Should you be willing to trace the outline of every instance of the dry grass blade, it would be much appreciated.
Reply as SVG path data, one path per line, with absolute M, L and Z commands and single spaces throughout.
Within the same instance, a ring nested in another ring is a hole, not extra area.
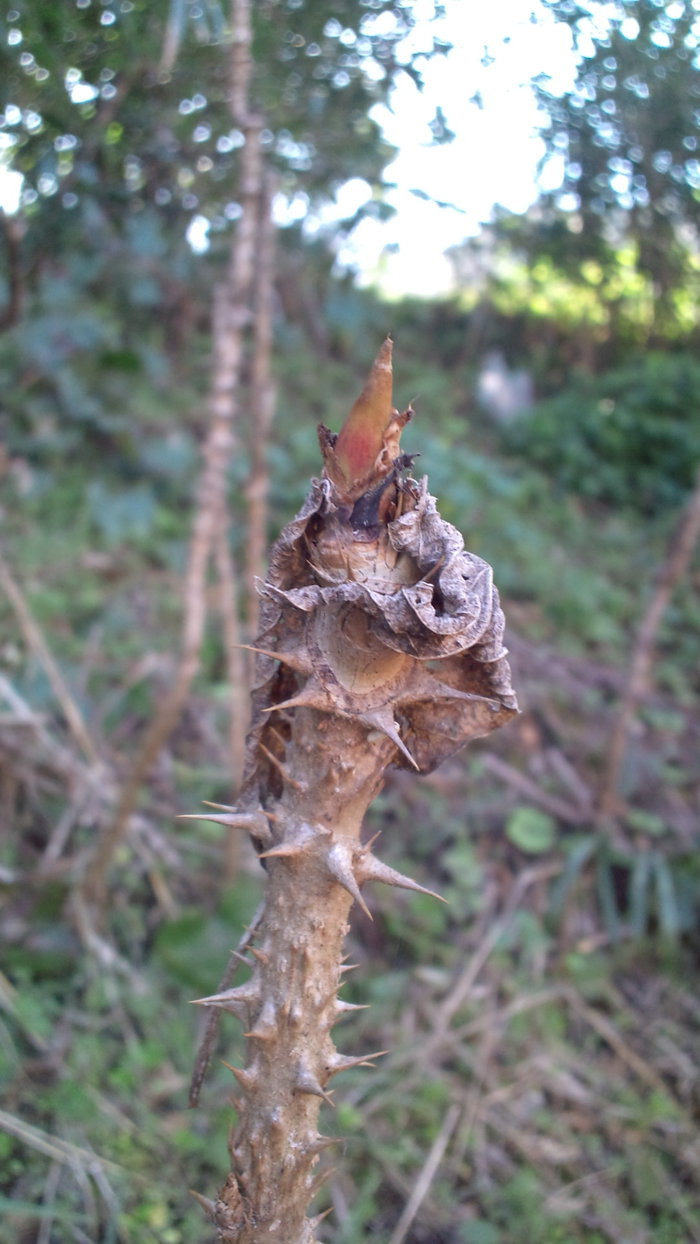
M 530 995 L 524 994 L 516 998 L 508 1005 L 479 1016 L 454 1030 L 452 1035 L 455 1042 L 460 1043 L 482 1032 L 494 1029 L 504 1030 L 514 1017 L 535 1009 L 566 998 L 569 986 L 553 986 Z
M 49 1047 L 46 1039 L 34 1030 L 29 1020 L 24 1017 L 18 1005 L 19 992 L 4 973 L 0 971 L 0 1009 L 11 1015 L 24 1031 L 25 1035 L 35 1049 L 45 1054 Z
M 71 694 L 46 640 L 28 605 L 23 593 L 11 574 L 4 560 L 0 555 L 0 583 L 13 609 L 26 643 L 43 667 L 62 710 L 71 733 L 89 762 L 97 763 L 99 758 L 89 731 L 78 706 Z
M 666 1094 L 667 1087 L 663 1079 L 647 1061 L 642 1058 L 631 1048 L 611 1021 L 586 1003 L 574 989 L 568 989 L 568 1001 L 578 1013 L 616 1053 L 623 1063 L 654 1091 Z
M 52 1162 L 46 1180 L 42 1202 L 43 1215 L 36 1239 L 36 1244 L 50 1244 L 53 1228 L 54 1218 L 53 1209 L 55 1202 L 62 1171 L 62 1165 L 58 1162 Z
M 505 910 L 501 918 L 492 923 L 485 936 L 453 986 L 436 1011 L 431 1035 L 426 1047 L 433 1052 L 445 1039 L 454 1016 L 467 999 L 478 977 L 513 918 L 527 889 L 534 883 L 548 879 L 557 874 L 560 864 L 545 864 L 525 870 L 517 880 L 508 899 Z
M 441 1128 L 432 1145 L 422 1169 L 417 1178 L 413 1192 L 390 1238 L 389 1244 L 402 1244 L 406 1237 L 429 1191 L 462 1114 L 463 1106 L 454 1104 L 448 1110 Z
M 92 1176 L 98 1168 L 109 1169 L 115 1172 L 123 1172 L 124 1168 L 113 1162 L 59 1137 L 48 1133 L 3 1110 L 0 1110 L 0 1129 L 54 1160 L 71 1165 L 76 1164 Z

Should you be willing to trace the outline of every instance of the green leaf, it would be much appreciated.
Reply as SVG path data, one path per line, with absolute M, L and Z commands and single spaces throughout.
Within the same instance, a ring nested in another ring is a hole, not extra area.
M 630 883 L 630 895 L 629 910 L 630 922 L 634 935 L 641 938 L 646 931 L 649 911 L 648 904 L 649 891 L 652 873 L 653 853 L 646 851 L 638 853 L 634 861 Z
M 552 914 L 557 915 L 561 912 L 570 891 L 580 875 L 585 865 L 591 857 L 597 845 L 597 839 L 595 834 L 590 834 L 573 842 L 567 852 L 567 856 L 564 868 L 552 889 L 550 904 Z
M 519 849 L 532 854 L 538 854 L 549 850 L 554 844 L 556 837 L 556 823 L 550 815 L 530 806 L 522 805 L 514 810 L 506 825 L 506 837 Z
M 500 1244 L 503 1237 L 500 1230 L 483 1219 L 476 1219 L 461 1227 L 460 1234 L 466 1244 Z
M 608 932 L 612 940 L 616 940 L 620 934 L 620 921 L 614 882 L 609 851 L 604 845 L 600 851 L 596 862 L 597 884 L 598 896 L 604 921 Z
M 665 858 L 662 854 L 655 852 L 653 858 L 653 866 L 656 883 L 659 925 L 662 933 L 671 938 L 677 938 L 682 923 L 673 880 L 669 866 Z
M 92 480 L 88 486 L 87 495 L 91 516 L 109 546 L 115 546 L 125 541 L 145 539 L 151 534 L 156 515 L 156 501 L 154 492 L 149 486 L 139 484 L 122 493 L 108 489 L 98 480 Z
M 644 809 L 630 809 L 627 813 L 626 819 L 631 828 L 643 833 L 658 837 L 666 833 L 668 827 L 665 821 L 662 817 L 655 813 L 650 812 Z
M 60 1205 L 43 1206 L 30 1202 L 17 1200 L 0 1195 L 0 1216 L 15 1216 L 37 1218 L 49 1218 L 64 1222 L 76 1223 L 87 1222 L 87 1215 L 76 1211 L 63 1209 Z

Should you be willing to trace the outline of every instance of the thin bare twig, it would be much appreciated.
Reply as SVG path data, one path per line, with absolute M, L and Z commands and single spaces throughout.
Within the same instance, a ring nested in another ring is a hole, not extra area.
M 221 1012 L 217 1009 L 211 1009 L 208 1013 L 196 1057 L 190 1085 L 188 1104 L 193 1108 L 198 1105 L 202 1085 L 206 1076 L 215 1046 L 220 1025 Z M 251 923 L 240 940 L 235 950 L 231 952 L 226 969 L 219 983 L 217 993 L 229 989 L 241 964 L 241 955 L 253 941 L 263 913 L 265 905 L 261 903 L 255 913 Z
M 482 757 L 484 766 L 530 800 L 537 804 L 558 819 L 570 824 L 579 825 L 587 823 L 590 819 L 590 814 L 578 804 L 575 805 L 545 791 L 534 781 L 495 754 L 488 753 Z
M 630 730 L 647 690 L 658 631 L 675 589 L 687 572 L 700 532 L 700 465 L 697 471 L 694 488 L 659 575 L 655 590 L 642 617 L 633 650 L 626 684 L 607 751 L 607 761 L 602 779 L 599 803 L 599 817 L 603 822 L 614 815 L 617 806 L 620 781 Z

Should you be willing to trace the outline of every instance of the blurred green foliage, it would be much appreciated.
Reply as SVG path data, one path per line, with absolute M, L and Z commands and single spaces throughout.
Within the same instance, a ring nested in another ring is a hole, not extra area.
M 387 1242 L 453 1098 L 481 1084 L 492 1041 L 499 1074 L 478 1092 L 431 1190 L 426 1225 L 414 1224 L 411 1244 L 608 1240 L 651 1230 L 661 1239 L 683 1239 L 683 1201 L 662 1199 L 680 1148 L 692 1143 L 681 1088 L 653 1106 L 647 1087 L 610 1068 L 609 1050 L 598 1032 L 581 1026 L 566 991 L 620 1023 L 612 982 L 651 980 L 665 990 L 692 959 L 700 890 L 696 855 L 681 848 L 672 817 L 676 805 L 693 798 L 693 740 L 687 733 L 698 661 L 697 600 L 687 584 L 662 628 L 656 698 L 646 710 L 627 784 L 626 841 L 613 844 L 593 826 L 565 824 L 489 774 L 478 745 L 455 770 L 427 782 L 389 786 L 370 812 L 366 834 L 382 830 L 381 857 L 447 897 L 447 906 L 418 895 L 367 893 L 375 917 L 371 931 L 355 923 L 351 947 L 364 968 L 348 977 L 343 996 L 371 1008 L 345 1021 L 336 1034 L 342 1051 L 391 1048 L 384 1068 L 354 1070 L 339 1080 L 337 1118 L 324 1118 L 324 1129 L 343 1138 L 347 1206 L 331 1237 L 353 1244 L 368 1236 Z M 65 916 L 66 885 L 43 888 L 26 933 L 10 942 L 5 963 L 18 995 L 0 1030 L 6 1110 L 42 1133 L 4 1134 L 2 1223 L 23 1240 L 38 1230 L 51 1144 L 71 1142 L 74 1167 L 62 1164 L 50 1244 L 124 1237 L 131 1244 L 185 1244 L 202 1229 L 186 1188 L 212 1194 L 226 1169 L 229 1079 L 215 1059 L 198 1112 L 185 1110 L 187 1086 L 196 1044 L 197 1014 L 187 1001 L 213 990 L 257 899 L 260 885 L 247 874 L 229 891 L 220 888 L 221 830 L 204 822 L 175 822 L 171 837 L 178 864 L 163 865 L 177 907 L 168 914 L 156 907 L 145 874 L 128 851 L 119 856 L 113 880 L 112 934 L 136 973 L 133 982 L 93 970 Z M 272 485 L 271 535 L 298 505 L 319 462 L 313 427 L 320 419 L 338 429 L 379 339 L 390 326 L 396 334 L 397 403 L 418 399 L 409 437 L 447 516 L 465 531 L 468 546 L 495 563 L 512 631 L 532 645 L 623 670 L 650 567 L 662 558 L 674 509 L 638 509 L 618 495 L 590 498 L 557 483 L 526 451 L 503 453 L 502 434 L 473 406 L 473 370 L 463 348 L 469 320 L 458 306 L 387 306 L 342 284 L 329 287 L 332 350 L 319 355 L 297 323 L 278 322 L 276 364 L 280 401 L 269 457 Z M 21 412 L 8 431 L 12 469 L 0 482 L 5 548 L 66 677 L 103 746 L 128 750 L 152 711 L 162 675 L 137 670 L 145 651 L 166 655 L 178 636 L 180 556 L 187 536 L 199 420 L 194 389 L 168 373 L 165 380 L 122 407 L 118 435 L 84 421 L 81 438 L 34 443 Z M 210 636 L 194 706 L 143 806 L 162 824 L 205 799 L 228 798 L 227 764 L 210 747 L 223 732 L 226 697 L 218 638 Z M 524 706 L 593 782 L 605 735 L 606 695 L 582 677 L 575 692 L 518 658 Z M 0 864 L 27 870 L 63 809 L 59 795 L 34 795 L 18 836 L 4 837 Z M 19 638 L 2 650 L 3 669 L 25 696 L 60 728 L 50 686 Z M 443 1054 L 423 1066 L 435 1014 L 489 936 L 484 970 L 457 1010 Z M 93 374 L 90 356 L 76 351 L 70 366 L 87 373 L 94 402 L 111 402 L 109 369 Z M 506 913 L 507 895 L 519 876 L 543 868 L 554 873 Z M 585 1087 L 574 1126 L 556 1092 L 567 1075 Z M 238 1061 L 242 1036 L 227 1016 L 221 1048 L 227 1061 Z M 528 1090 L 523 1067 L 534 1077 L 542 1051 L 552 1080 Z M 231 467 L 234 512 L 243 515 L 236 483 L 245 479 L 245 461 Z M 562 448 L 574 434 L 580 407 L 570 394 L 573 424 L 559 424 Z M 191 376 L 200 374 L 205 342 L 191 340 Z M 527 768 L 529 755 L 503 734 L 513 764 Z M 51 1049 L 61 1033 L 61 1066 L 47 1065 L 41 1042 Z M 585 1191 L 571 1201 L 557 1191 L 578 1180 Z M 663 1063 L 663 1033 L 644 1051 Z M 0 605 L 6 633 L 15 633 L 4 599 Z M 89 812 L 75 843 L 90 842 Z M 197 715 L 207 722 L 205 741 L 197 741 Z M 669 356 L 670 377 L 688 361 Z M 580 385 L 603 390 L 605 377 Z M 683 1044 L 685 1020 L 672 1037 Z M 643 359 L 629 375 L 646 374 Z
M 697 10 L 692 0 L 648 0 L 594 7 L 576 0 L 545 0 L 552 17 L 569 27 L 579 63 L 573 85 L 556 94 L 546 73 L 535 82 L 538 102 L 549 119 L 543 132 L 548 158 L 562 162 L 563 183 L 546 196 L 573 220 L 590 255 L 609 250 L 613 231 L 635 241 L 637 270 L 648 278 L 658 320 L 672 323 L 678 310 L 671 305 L 690 252 L 698 249 L 700 167 L 698 163 Z
M 691 355 L 650 353 L 622 368 L 597 376 L 580 375 L 574 385 L 513 421 L 504 434 L 505 448 L 540 468 L 557 491 L 652 515 L 667 507 L 678 507 L 691 488 L 700 458 L 700 407 L 696 399 L 700 388 L 700 363 Z

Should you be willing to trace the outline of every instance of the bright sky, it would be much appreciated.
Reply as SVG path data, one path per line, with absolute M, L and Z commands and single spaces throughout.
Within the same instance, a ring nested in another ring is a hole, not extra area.
M 416 50 L 427 47 L 434 33 L 454 46 L 449 54 L 424 63 L 424 92 L 420 93 L 406 74 L 393 92 L 391 111 L 381 107 L 374 112 L 388 140 L 400 149 L 386 174 L 386 182 L 397 184 L 387 198 L 399 211 L 389 223 L 365 220 L 339 258 L 359 264 L 364 281 L 378 281 L 386 294 L 433 294 L 450 290 L 453 272 L 444 250 L 478 231 L 479 224 L 488 221 L 495 203 L 516 212 L 525 211 L 537 196 L 536 171 L 544 150 L 530 80 L 539 73 L 546 73 L 556 94 L 573 84 L 575 64 L 568 27 L 556 23 L 538 0 L 446 0 L 444 20 L 420 24 L 412 36 Z M 356 180 L 347 185 L 338 206 L 349 215 L 367 200 L 369 186 Z M 450 144 L 434 146 L 429 126 L 439 105 L 455 138 Z M 416 15 L 428 17 L 433 13 L 433 0 L 416 0 Z M 439 207 L 411 193 L 415 190 L 454 207 Z M 560 184 L 561 168 L 548 171 L 552 186 Z M 479 104 L 470 101 L 478 92 Z

